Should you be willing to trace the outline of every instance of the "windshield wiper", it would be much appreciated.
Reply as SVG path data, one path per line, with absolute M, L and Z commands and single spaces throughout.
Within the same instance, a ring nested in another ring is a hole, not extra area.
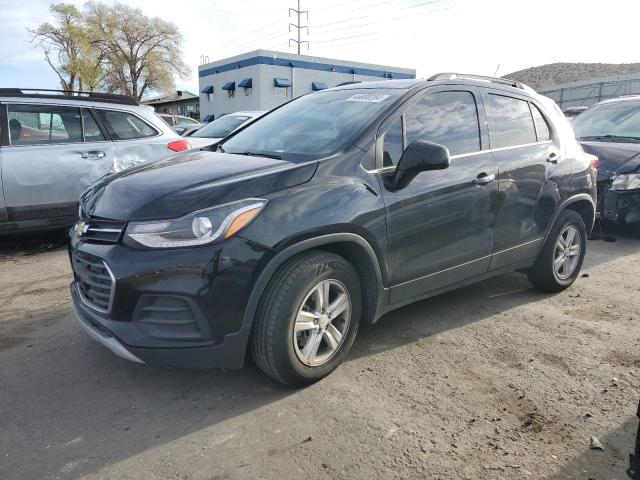
M 259 153 L 247 151 L 248 152 L 239 153 L 235 153 L 235 154 L 248 156 L 263 157 L 280 160 L 283 158 L 280 156 L 275 154 L 263 153 Z M 235 152 L 231 152 L 229 153 L 233 153 Z
M 619 141 L 640 141 L 640 137 L 628 136 L 621 136 L 608 134 L 606 135 L 601 135 L 587 136 L 579 137 L 580 140 L 595 140 L 614 141 L 612 142 Z

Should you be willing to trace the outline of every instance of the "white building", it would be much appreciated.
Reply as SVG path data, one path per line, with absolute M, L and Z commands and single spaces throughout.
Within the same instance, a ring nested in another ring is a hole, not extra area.
M 256 50 L 244 54 L 216 61 L 199 66 L 200 114 L 202 119 L 209 121 L 212 115 L 216 118 L 223 114 L 249 110 L 269 110 L 291 99 L 316 90 L 332 87 L 345 82 L 391 79 L 414 79 L 417 72 L 413 69 L 402 68 L 263 50 Z

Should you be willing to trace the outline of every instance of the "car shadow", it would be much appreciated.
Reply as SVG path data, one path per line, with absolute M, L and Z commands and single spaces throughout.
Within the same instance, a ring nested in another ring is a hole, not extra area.
M 634 415 L 617 429 L 603 436 L 598 437 L 605 450 L 591 450 L 585 441 L 585 451 L 554 475 L 546 478 L 553 480 L 613 479 L 623 479 L 640 480 L 640 453 L 636 445 L 636 437 L 638 429 L 638 420 Z

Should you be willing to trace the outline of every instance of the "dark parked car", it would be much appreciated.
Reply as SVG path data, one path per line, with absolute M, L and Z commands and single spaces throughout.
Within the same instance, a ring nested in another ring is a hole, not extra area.
M 631 223 L 640 222 L 640 96 L 635 96 L 603 101 L 591 107 L 574 119 L 573 126 L 576 136 L 586 152 L 593 154 L 599 159 L 597 182 L 598 188 L 598 209 L 603 219 L 616 223 Z
M 89 334 L 119 355 L 132 360 L 177 367 L 241 367 L 248 350 L 265 373 L 288 385 L 302 385 L 326 376 L 345 359 L 361 323 L 373 323 L 391 309 L 511 270 L 526 270 L 534 286 L 553 293 L 571 286 L 579 273 L 594 220 L 595 172 L 555 103 L 519 84 L 493 79 L 440 75 L 427 80 L 393 80 L 351 85 L 306 95 L 283 105 L 231 134 L 213 151 L 191 152 L 112 176 L 94 185 L 81 199 L 81 219 L 71 233 L 70 253 L 76 278 L 71 287 L 76 315 Z

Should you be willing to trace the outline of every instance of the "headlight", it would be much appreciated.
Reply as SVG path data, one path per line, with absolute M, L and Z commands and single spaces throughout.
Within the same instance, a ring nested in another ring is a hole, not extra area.
M 640 189 L 640 174 L 624 174 L 615 176 L 612 181 L 612 188 L 616 190 L 625 190 Z
M 262 210 L 268 201 L 262 199 L 246 199 L 191 213 L 180 218 L 167 220 L 144 222 L 130 222 L 127 228 L 126 236 L 139 244 L 152 248 L 170 248 L 205 245 L 230 238 L 250 223 Z

